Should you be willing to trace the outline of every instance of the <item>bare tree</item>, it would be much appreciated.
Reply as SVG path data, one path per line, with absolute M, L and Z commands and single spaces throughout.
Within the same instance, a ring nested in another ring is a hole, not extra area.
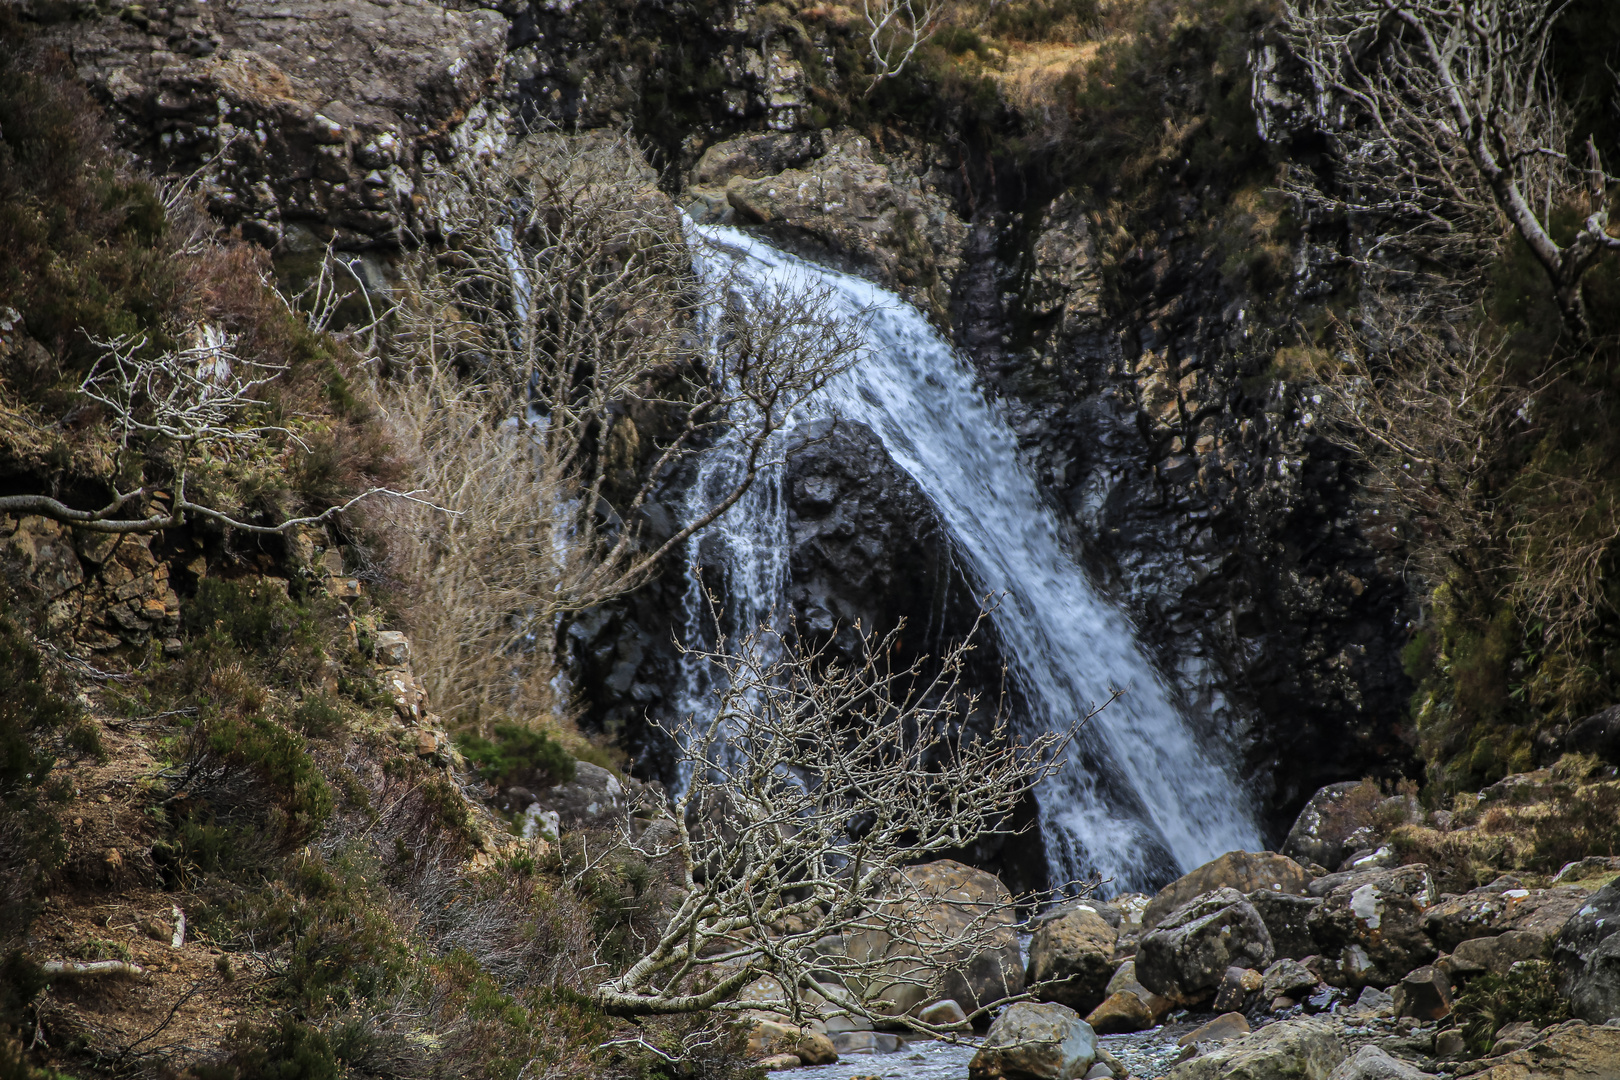
M 948 650 L 936 674 L 926 677 L 922 661 L 899 671 L 886 665 L 901 632 L 865 636 L 862 662 L 844 667 L 823 649 L 796 646 L 763 629 L 699 655 L 715 666 L 721 688 L 712 719 L 690 720 L 676 732 L 686 786 L 661 825 L 668 842 L 656 853 L 679 860 L 679 903 L 646 953 L 592 993 L 603 1009 L 621 1015 L 745 1010 L 760 1004 L 736 1000 L 743 987 L 767 976 L 782 994 L 782 1010 L 796 1019 L 809 1012 L 892 1021 L 907 1008 L 898 998 L 908 987 L 924 994 L 975 956 L 1013 941 L 1011 906 L 989 897 L 944 897 L 907 875 L 907 866 L 1010 831 L 1014 806 L 1054 768 L 1073 732 L 1020 741 L 1001 718 L 979 738 L 964 732 L 962 721 L 979 703 L 958 684 L 969 643 Z M 977 1016 L 1014 997 L 978 1003 Z M 938 1030 L 918 1019 L 900 1017 L 919 1029 Z
M 80 385 L 80 393 L 106 411 L 116 441 L 112 471 L 116 481 L 147 454 L 172 452 L 171 477 L 163 482 L 148 480 L 124 492 L 115 488 L 112 500 L 101 508 L 77 509 L 44 494 L 0 497 L 0 512 L 41 515 L 87 531 L 107 533 L 146 533 L 181 526 L 190 518 L 207 519 L 250 533 L 277 534 L 327 521 L 373 496 L 384 495 L 429 507 L 416 493 L 375 487 L 313 515 L 289 518 L 267 525 L 238 519 L 187 493 L 199 477 L 211 478 L 230 457 L 257 450 L 274 434 L 298 444 L 298 436 L 286 427 L 258 422 L 253 417 L 268 404 L 257 395 L 285 369 L 248 360 L 235 353 L 236 339 L 212 325 L 199 322 L 190 329 L 187 348 L 154 352 L 146 335 L 130 335 L 93 342 L 103 355 Z M 125 512 L 132 507 L 138 515 L 149 502 L 155 508 L 133 518 Z
M 1572 161 L 1569 123 L 1546 65 L 1550 31 L 1568 5 L 1567 0 L 1287 0 L 1284 31 L 1316 86 L 1315 117 L 1336 143 L 1335 165 L 1343 188 L 1325 201 L 1344 200 L 1351 209 L 1393 223 L 1394 232 L 1374 246 L 1418 245 L 1449 266 L 1474 261 L 1493 250 L 1507 224 L 1523 238 L 1548 276 L 1567 325 L 1579 337 L 1587 333 L 1581 279 L 1603 251 L 1620 249 L 1620 240 L 1609 234 L 1606 204 L 1610 181 L 1590 140 Z M 1575 203 L 1585 218 L 1570 243 L 1559 244 L 1550 231 L 1552 214 Z M 1294 189 L 1308 199 L 1325 200 L 1312 184 L 1295 177 Z
M 480 703 L 519 713 L 547 703 L 548 643 L 558 614 L 598 605 L 643 585 L 690 536 L 723 515 L 782 451 L 777 435 L 791 412 L 861 355 L 863 326 L 833 317 L 825 294 L 772 292 L 700 276 L 677 209 L 657 188 L 636 147 L 622 136 L 545 133 L 527 138 L 492 165 L 467 159 L 437 177 L 434 199 L 444 249 L 420 260 L 417 291 L 398 304 L 392 346 L 396 378 L 383 388 L 383 406 L 408 453 L 416 482 L 458 514 L 435 519 L 413 507 L 390 507 L 403 526 L 404 577 L 423 585 L 415 635 L 428 685 L 442 708 L 460 712 Z M 659 502 L 691 457 L 724 440 L 742 463 L 734 479 L 683 521 Z M 499 698 L 528 684 L 528 704 Z
M 862 13 L 866 24 L 868 53 L 874 68 L 874 77 L 867 94 L 883 79 L 899 75 L 919 48 L 931 39 L 940 26 L 945 8 L 943 0 L 863 0 Z

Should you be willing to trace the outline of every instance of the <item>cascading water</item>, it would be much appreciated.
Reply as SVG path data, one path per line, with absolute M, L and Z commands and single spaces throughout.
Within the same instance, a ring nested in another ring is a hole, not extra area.
M 826 390 L 826 406 L 873 429 L 893 459 L 932 501 L 978 588 L 1001 598 L 992 618 L 1003 654 L 1014 672 L 1034 730 L 1066 728 L 1117 687 L 1127 692 L 1084 727 L 1063 768 L 1036 792 L 1051 881 L 1057 885 L 1099 872 L 1114 892 L 1148 888 L 1229 850 L 1259 847 L 1259 833 L 1246 800 L 1216 751 L 1201 744 L 1138 646 L 1128 620 L 1098 596 L 1061 543 L 1055 520 L 1018 456 L 1015 436 L 1003 418 L 979 393 L 969 368 L 917 310 L 870 282 L 803 262 L 733 228 L 692 225 L 695 257 L 705 275 L 717 281 L 729 272 L 757 289 L 800 293 L 810 286 L 829 291 L 835 309 L 867 324 L 868 356 Z M 729 625 L 742 630 L 784 606 L 788 541 L 782 476 L 763 475 L 751 494 L 691 546 L 694 564 L 701 542 L 726 565 Z M 722 446 L 703 464 L 699 484 L 722 481 L 729 467 Z M 692 671 L 683 705 L 702 714 L 703 675 Z M 692 575 L 690 619 L 702 613 L 702 588 Z

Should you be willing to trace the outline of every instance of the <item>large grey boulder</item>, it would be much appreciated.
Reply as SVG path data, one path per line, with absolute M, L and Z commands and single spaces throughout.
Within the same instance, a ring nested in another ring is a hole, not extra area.
M 1601 1023 L 1620 1015 L 1620 935 L 1615 932 L 1620 926 L 1620 879 L 1616 879 L 1594 893 L 1582 907 L 1572 915 L 1553 943 L 1552 961 L 1559 974 L 1562 990 L 1569 996 L 1572 1014 L 1593 1023 Z
M 1312 911 L 1307 919 L 1311 934 L 1322 949 L 1322 955 L 1337 961 L 1323 973 L 1332 984 L 1354 989 L 1370 985 L 1386 986 L 1439 955 L 1436 947 L 1425 931 L 1424 916 L 1434 897 L 1434 885 L 1425 865 L 1416 864 L 1354 875 L 1327 894 L 1321 906 Z
M 1314 863 L 1327 868 L 1337 867 L 1348 852 L 1344 846 L 1344 838 L 1332 816 L 1331 809 L 1350 792 L 1360 785 L 1360 781 L 1345 781 L 1324 786 L 1315 793 L 1302 809 L 1281 848 L 1281 853 L 1291 858 Z
M 1176 910 L 1142 938 L 1136 958 L 1136 977 L 1152 992 L 1184 1000 L 1197 1000 L 1217 988 L 1229 967 L 1264 969 L 1276 958 L 1269 933 L 1255 908 L 1236 889 L 1226 888 L 1205 894 Z
M 1029 947 L 1027 983 L 1050 983 L 1039 990 L 1041 1000 L 1062 1003 L 1083 1015 L 1092 1011 L 1107 997 L 1107 987 L 1115 972 L 1114 953 L 1118 933 L 1100 913 L 1088 906 L 1078 906 L 1042 924 L 1034 934 Z
M 1329 1076 L 1328 1080 L 1428 1080 L 1429 1075 L 1410 1064 L 1393 1057 L 1378 1046 L 1368 1045 L 1340 1064 Z
M 1172 1069 L 1165 1080 L 1329 1080 L 1334 1070 L 1347 1058 L 1347 1051 L 1337 1029 L 1330 1023 L 1311 1018 L 1270 1024 L 1256 1032 L 1231 1041 Z
M 969 1064 L 970 1080 L 1077 1080 L 1086 1074 L 1098 1057 L 1097 1037 L 1092 1028 L 1071 1009 L 1055 1003 L 1034 1004 L 1021 1002 L 1008 1007 L 993 1023 L 984 1042 Z
M 1245 894 L 1261 890 L 1286 894 L 1303 894 L 1311 881 L 1311 875 L 1292 860 L 1272 852 L 1233 851 L 1225 854 L 1198 867 L 1161 889 L 1142 913 L 1142 926 L 1151 930 L 1171 913 L 1201 895 L 1221 888 L 1231 888 Z
M 1309 915 L 1323 902 L 1319 899 L 1260 888 L 1248 894 L 1248 900 L 1255 907 L 1271 936 L 1276 956 L 1282 958 L 1302 959 L 1319 951 L 1309 926 Z

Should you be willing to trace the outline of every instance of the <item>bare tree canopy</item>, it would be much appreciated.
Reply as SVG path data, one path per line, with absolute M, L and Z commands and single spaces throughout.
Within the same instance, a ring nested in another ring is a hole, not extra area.
M 1580 337 L 1587 333 L 1581 279 L 1603 251 L 1620 249 L 1620 240 L 1609 234 L 1607 203 L 1611 182 L 1590 139 L 1579 150 L 1546 66 L 1550 33 L 1568 0 L 1287 0 L 1284 32 L 1315 82 L 1317 119 L 1338 144 L 1335 160 L 1350 207 L 1396 223 L 1395 246 L 1414 241 L 1443 263 L 1466 264 L 1493 250 L 1505 223 L 1523 239 L 1548 275 L 1567 326 Z M 1551 217 L 1573 204 L 1583 219 L 1567 244 L 1553 239 Z M 1295 190 L 1319 199 L 1308 183 Z
M 889 1021 L 904 1010 L 894 997 L 904 987 L 929 987 L 1009 933 L 1010 905 L 960 898 L 942 900 L 906 875 L 906 867 L 1011 831 L 1015 805 L 1054 768 L 1074 731 L 1020 741 L 1002 719 L 979 738 L 964 734 L 962 720 L 979 705 L 958 683 L 970 642 L 947 651 L 937 674 L 927 677 L 921 662 L 896 671 L 886 665 L 900 628 L 886 636 L 865 635 L 863 662 L 843 667 L 824 650 L 796 647 L 765 629 L 698 655 L 718 669 L 719 703 L 710 721 L 689 721 L 676 733 L 686 787 L 664 819 L 664 853 L 678 858 L 680 901 L 654 944 L 622 973 L 601 983 L 592 996 L 607 1011 L 625 1015 L 748 1009 L 735 995 L 762 976 L 774 980 L 796 1020 L 803 1011 Z M 951 919 L 926 918 L 925 909 L 951 905 Z M 978 1003 L 977 1017 L 1012 999 Z
M 431 491 L 457 516 L 439 519 L 402 505 L 390 508 L 407 539 L 401 575 L 423 588 L 415 629 L 434 700 L 457 712 L 511 690 L 518 653 L 544 645 L 557 614 L 598 605 L 643 585 L 687 539 L 731 508 L 782 448 L 776 436 L 792 412 L 862 354 L 860 323 L 833 317 L 825 294 L 770 293 L 700 278 L 675 205 L 658 190 L 635 145 L 621 135 L 530 136 L 493 165 L 466 157 L 437 176 L 434 188 L 443 249 L 419 259 L 416 292 L 398 304 L 391 347 L 394 377 L 383 389 L 383 408 L 410 454 L 412 482 Z M 680 522 L 657 501 L 691 457 L 724 440 L 743 464 L 732 483 L 707 495 L 702 511 Z
M 863 0 L 862 11 L 866 25 L 868 54 L 874 68 L 874 77 L 868 92 L 884 79 L 899 75 L 920 47 L 928 41 L 940 27 L 945 8 L 943 0 Z

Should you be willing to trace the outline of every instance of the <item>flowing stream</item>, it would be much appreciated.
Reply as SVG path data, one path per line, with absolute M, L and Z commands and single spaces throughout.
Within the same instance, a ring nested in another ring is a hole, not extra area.
M 866 320 L 869 355 L 827 389 L 825 407 L 869 426 L 938 510 L 956 551 L 980 593 L 1001 597 L 992 617 L 998 642 L 1021 690 L 1029 730 L 1065 729 L 1118 687 L 1126 693 L 1087 724 L 1060 771 L 1035 792 L 1051 881 L 1055 886 L 1096 873 L 1109 880 L 1106 893 L 1154 889 L 1172 877 L 1231 849 L 1258 849 L 1261 840 L 1246 794 L 1232 775 L 1221 748 L 1199 739 L 1144 654 L 1126 617 L 1097 594 L 1062 544 L 1056 521 L 1018 455 L 1015 435 L 998 410 L 981 395 L 969 366 L 915 308 L 868 281 L 804 262 L 734 228 L 691 225 L 699 269 L 715 279 L 728 270 L 756 289 L 801 293 L 809 285 L 830 291 L 835 308 L 849 318 Z M 692 543 L 691 554 L 726 566 L 727 622 L 737 631 L 783 609 L 789 545 L 781 469 L 760 477 L 749 497 Z M 721 447 L 708 455 L 692 498 L 736 469 Z M 686 615 L 695 631 L 704 613 L 701 585 L 692 574 Z M 703 673 L 692 670 L 681 706 L 702 711 Z

